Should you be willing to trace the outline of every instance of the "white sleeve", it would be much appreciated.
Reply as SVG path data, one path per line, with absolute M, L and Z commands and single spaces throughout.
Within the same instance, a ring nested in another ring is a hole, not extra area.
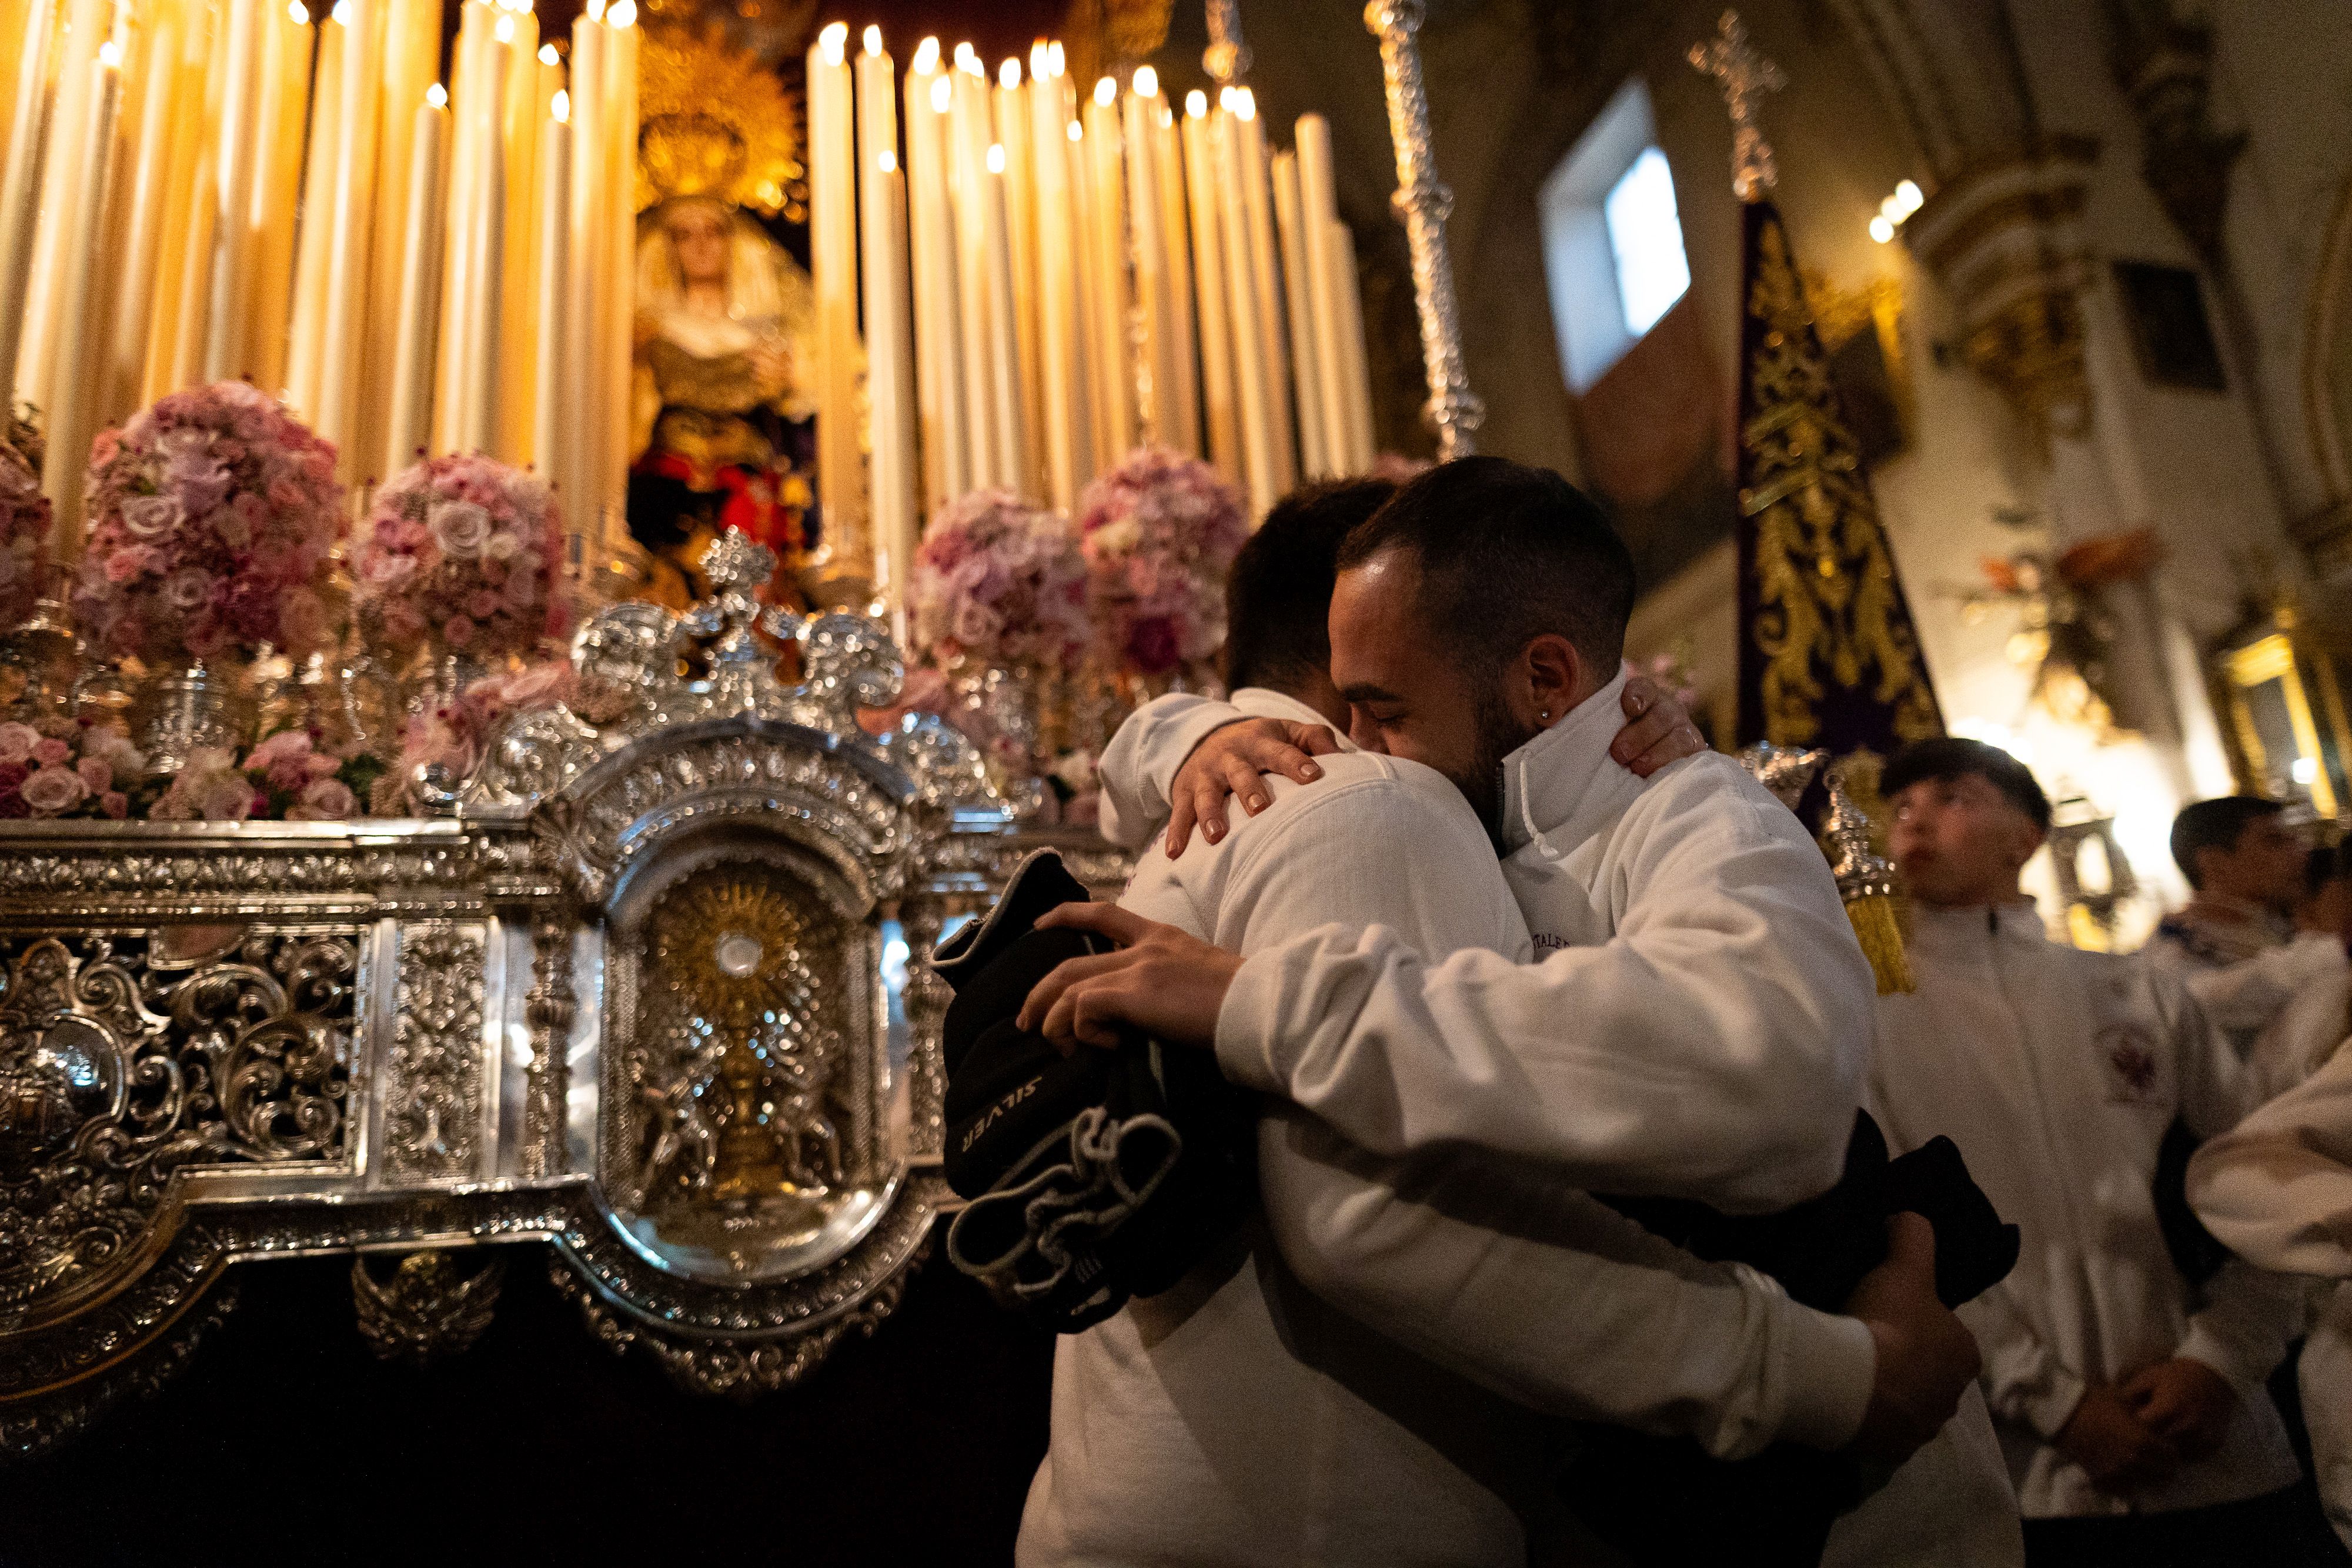
M 2215 1137 L 2236 1126 L 2254 1104 L 2252 1077 L 2192 990 L 2160 970 L 2149 975 L 2157 1010 L 2174 1045 L 2178 1068 L 2178 1115 L 2200 1140 Z
M 1508 1397 L 1548 1413 L 1666 1435 L 1691 1436 L 1719 1458 L 1745 1458 L 1778 1439 L 1833 1450 L 1850 1442 L 1866 1410 L 1875 1375 L 1875 1347 L 1866 1324 L 1798 1305 L 1753 1270 L 1705 1265 L 1563 1184 L 1509 1178 L 1493 1162 L 1435 1155 L 1402 1165 L 1363 1153 L 1308 1114 L 1288 1106 L 1261 1122 L 1260 1181 L 1270 1228 L 1286 1263 L 1308 1289 L 1404 1346 Z
M 1100 787 L 1099 831 L 1110 842 L 1133 852 L 1141 848 L 1171 816 L 1169 795 L 1175 775 L 1193 749 L 1213 730 L 1247 716 L 1228 705 L 1192 695 L 1173 694 L 1155 699 L 1129 716 L 1120 726 L 1097 766 Z
M 1557 1166 L 1568 1185 L 1591 1192 L 1694 1197 L 1729 1211 L 1772 1211 L 1820 1194 L 1839 1179 L 1874 1026 L 1874 986 L 1821 852 L 1791 820 L 1779 831 L 1748 801 L 1708 797 L 1728 786 L 1698 779 L 1696 788 L 1646 793 L 1621 833 L 1628 898 L 1613 937 L 1603 946 L 1557 950 L 1531 967 L 1470 951 L 1432 965 L 1400 930 L 1349 921 L 1246 957 L 1220 1010 L 1216 1047 L 1229 1078 L 1294 1101 L 1373 1152 L 1396 1155 L 1447 1145 L 1472 1145 Z
M 2210 967 L 2172 960 L 2169 943 L 2154 944 L 2150 951 L 2165 969 L 2178 977 L 2219 1028 L 2234 1033 L 2248 1034 L 2263 1029 L 2301 990 L 2316 980 L 2346 968 L 2346 950 L 2338 938 L 2307 932 L 2286 945 L 2226 967 Z
M 2063 1363 L 2015 1300 L 2010 1286 L 2005 1281 L 1954 1310 L 1979 1343 L 1982 1364 L 1980 1378 L 1990 1409 L 1998 1416 L 2027 1425 L 2046 1439 L 2053 1439 L 2074 1412 L 2088 1388 L 2086 1378 Z
M 1545 1173 L 1521 1177 L 1444 1155 L 1405 1167 L 1353 1147 L 1328 1126 L 1288 1106 L 1261 1122 L 1261 1192 L 1284 1260 L 1309 1289 L 1402 1344 L 1517 1401 L 1550 1412 L 1695 1437 L 1723 1457 L 1745 1457 L 1780 1438 L 1836 1449 L 1858 1429 L 1874 1382 L 1875 1348 L 1865 1324 L 1800 1307 L 1757 1274 L 1701 1264 Z M 1231 847 L 1237 859 L 1219 905 L 1218 932 L 1246 953 L 1334 919 L 1381 920 L 1433 952 L 1518 946 L 1525 932 L 1482 832 L 1465 809 L 1445 810 L 1387 779 L 1284 791 L 1276 812 L 1251 822 Z
M 2199 1215 L 2224 1244 L 2258 1267 L 2306 1274 L 2352 1278 L 2352 1052 L 2340 1051 L 2307 1081 L 2257 1110 L 2232 1130 L 2207 1142 L 2192 1158 L 2188 1174 L 2188 1194 Z

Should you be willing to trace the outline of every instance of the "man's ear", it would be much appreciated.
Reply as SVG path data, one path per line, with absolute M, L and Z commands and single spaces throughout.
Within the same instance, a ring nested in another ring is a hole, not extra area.
M 2022 819 L 2016 840 L 2015 870 L 2021 872 L 2047 841 L 2047 831 L 2028 819 Z
M 1522 651 L 1513 697 L 1516 705 L 1523 700 L 1527 710 L 1516 716 L 1523 722 L 1544 727 L 1559 720 L 1586 695 L 1584 662 L 1570 641 L 1555 633 L 1542 633 L 1532 639 Z

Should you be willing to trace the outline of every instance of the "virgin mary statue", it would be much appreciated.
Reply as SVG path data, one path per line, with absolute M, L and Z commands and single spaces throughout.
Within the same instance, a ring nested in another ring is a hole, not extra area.
M 657 556 L 692 559 L 709 528 L 733 527 L 774 549 L 783 563 L 793 563 L 812 546 L 808 472 L 814 405 L 803 381 L 814 299 L 807 273 L 753 219 L 712 196 L 692 195 L 667 200 L 641 219 L 636 271 L 635 459 L 629 511 L 633 531 Z

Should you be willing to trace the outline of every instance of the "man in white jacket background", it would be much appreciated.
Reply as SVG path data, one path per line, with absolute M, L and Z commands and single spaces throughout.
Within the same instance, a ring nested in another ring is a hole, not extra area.
M 1332 678 L 1356 706 L 1358 737 L 1439 765 L 1513 856 L 1505 868 L 1543 961 L 1519 966 L 1507 949 L 1427 955 L 1364 913 L 1242 958 L 1118 912 L 1064 913 L 1138 946 L 1070 967 L 1031 999 L 1031 1019 L 1066 1035 L 1099 1039 L 1118 1018 L 1217 1048 L 1229 1075 L 1302 1106 L 1372 1158 L 1477 1146 L 1514 1157 L 1553 1184 L 1627 1194 L 1669 1194 L 1759 1211 L 1814 1196 L 1838 1176 L 1869 1037 L 1871 982 L 1820 852 L 1791 817 L 1727 759 L 1707 755 L 1668 766 L 1646 787 L 1611 761 L 1631 566 L 1607 524 L 1558 476 L 1476 460 L 1434 471 L 1404 493 L 1351 541 L 1332 613 Z M 1286 795 L 1258 779 L 1250 737 L 1305 741 L 1306 719 L 1237 725 L 1186 762 L 1204 736 L 1244 716 L 1227 706 L 1167 699 L 1132 720 L 1106 760 L 1106 824 L 1138 842 L 1173 797 L 1197 800 L 1217 846 L 1215 803 L 1171 782 L 1178 769 L 1235 781 L 1252 810 Z M 1979 1403 L 1977 1453 L 1946 1452 L 1919 1495 L 1886 1511 L 1899 1525 L 1834 1560 L 1864 1563 L 2017 1561 L 2012 1509 Z M 1926 1402 L 1908 1412 L 1911 1444 L 1941 1429 L 1951 1407 Z M 1350 1298 L 1346 1274 L 1318 1280 L 1352 1309 L 1378 1313 L 1379 1289 Z M 1445 540 L 1485 534 L 1484 559 L 1453 559 Z M 1394 853 L 1391 839 L 1364 839 L 1344 852 L 1359 860 Z M 1881 1342 L 1882 1363 L 1920 1356 L 1925 1347 Z M 1529 1318 L 1520 1337 L 1540 1343 L 1547 1325 Z
M 2298 1322 L 2294 1284 L 2233 1260 L 2200 1287 L 2179 1275 L 2160 1232 L 2152 1189 L 2159 1142 L 2177 1115 L 2201 1137 L 2223 1133 L 2248 1109 L 2240 1063 L 2191 997 L 2145 958 L 2084 952 L 2050 941 L 2017 876 L 2047 831 L 2050 805 L 2022 763 L 1979 742 L 1945 738 L 1914 745 L 1888 763 L 1882 785 L 1894 813 L 1891 843 L 1915 906 L 1910 956 L 1917 990 L 1883 998 L 1870 1103 L 1895 1148 L 1951 1135 L 1998 1209 L 2023 1230 L 2021 1262 L 2007 1281 L 1961 1310 L 1985 1355 L 1984 1381 L 2024 1514 L 2029 1562 L 2042 1564 L 2309 1562 L 2310 1523 L 2285 1432 L 2263 1386 Z
M 1463 1150 L 1398 1161 L 1366 1155 L 1300 1109 L 1269 1099 L 1259 1146 L 1264 1216 L 1230 1255 L 1056 1347 L 1050 1450 L 1032 1489 L 1018 1553 L 1023 1563 L 1519 1563 L 1528 1551 L 1522 1519 L 1544 1524 L 1564 1437 L 1535 1411 L 1696 1437 L 1717 1455 L 1743 1458 L 1780 1438 L 1833 1449 L 1853 1440 L 1883 1378 L 1889 1406 L 1917 1368 L 1876 1354 L 1872 1326 L 1800 1307 L 1750 1272 L 1699 1263 L 1563 1185 Z M 1119 906 L 1247 952 L 1338 921 L 1379 921 L 1430 957 L 1477 946 L 1528 956 L 1528 936 L 1477 821 L 1443 777 L 1409 762 L 1354 751 L 1328 757 L 1312 789 L 1277 782 L 1264 813 L 1181 861 L 1145 853 Z M 1321 622 L 1339 538 L 1389 492 L 1369 484 L 1296 497 L 1271 515 L 1233 570 L 1228 660 L 1243 711 L 1307 723 L 1333 715 Z M 1859 1300 L 1890 1345 L 1933 1336 L 1932 1265 L 1916 1247 L 1867 1281 Z

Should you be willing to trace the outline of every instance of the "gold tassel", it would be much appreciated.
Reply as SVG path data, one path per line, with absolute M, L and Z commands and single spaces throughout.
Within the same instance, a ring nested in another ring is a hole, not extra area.
M 1877 993 L 1882 996 L 1912 992 L 1915 986 L 1897 915 L 1897 899 L 1889 894 L 1873 892 L 1848 899 L 1844 905 L 1863 951 L 1871 964 L 1876 981 Z

